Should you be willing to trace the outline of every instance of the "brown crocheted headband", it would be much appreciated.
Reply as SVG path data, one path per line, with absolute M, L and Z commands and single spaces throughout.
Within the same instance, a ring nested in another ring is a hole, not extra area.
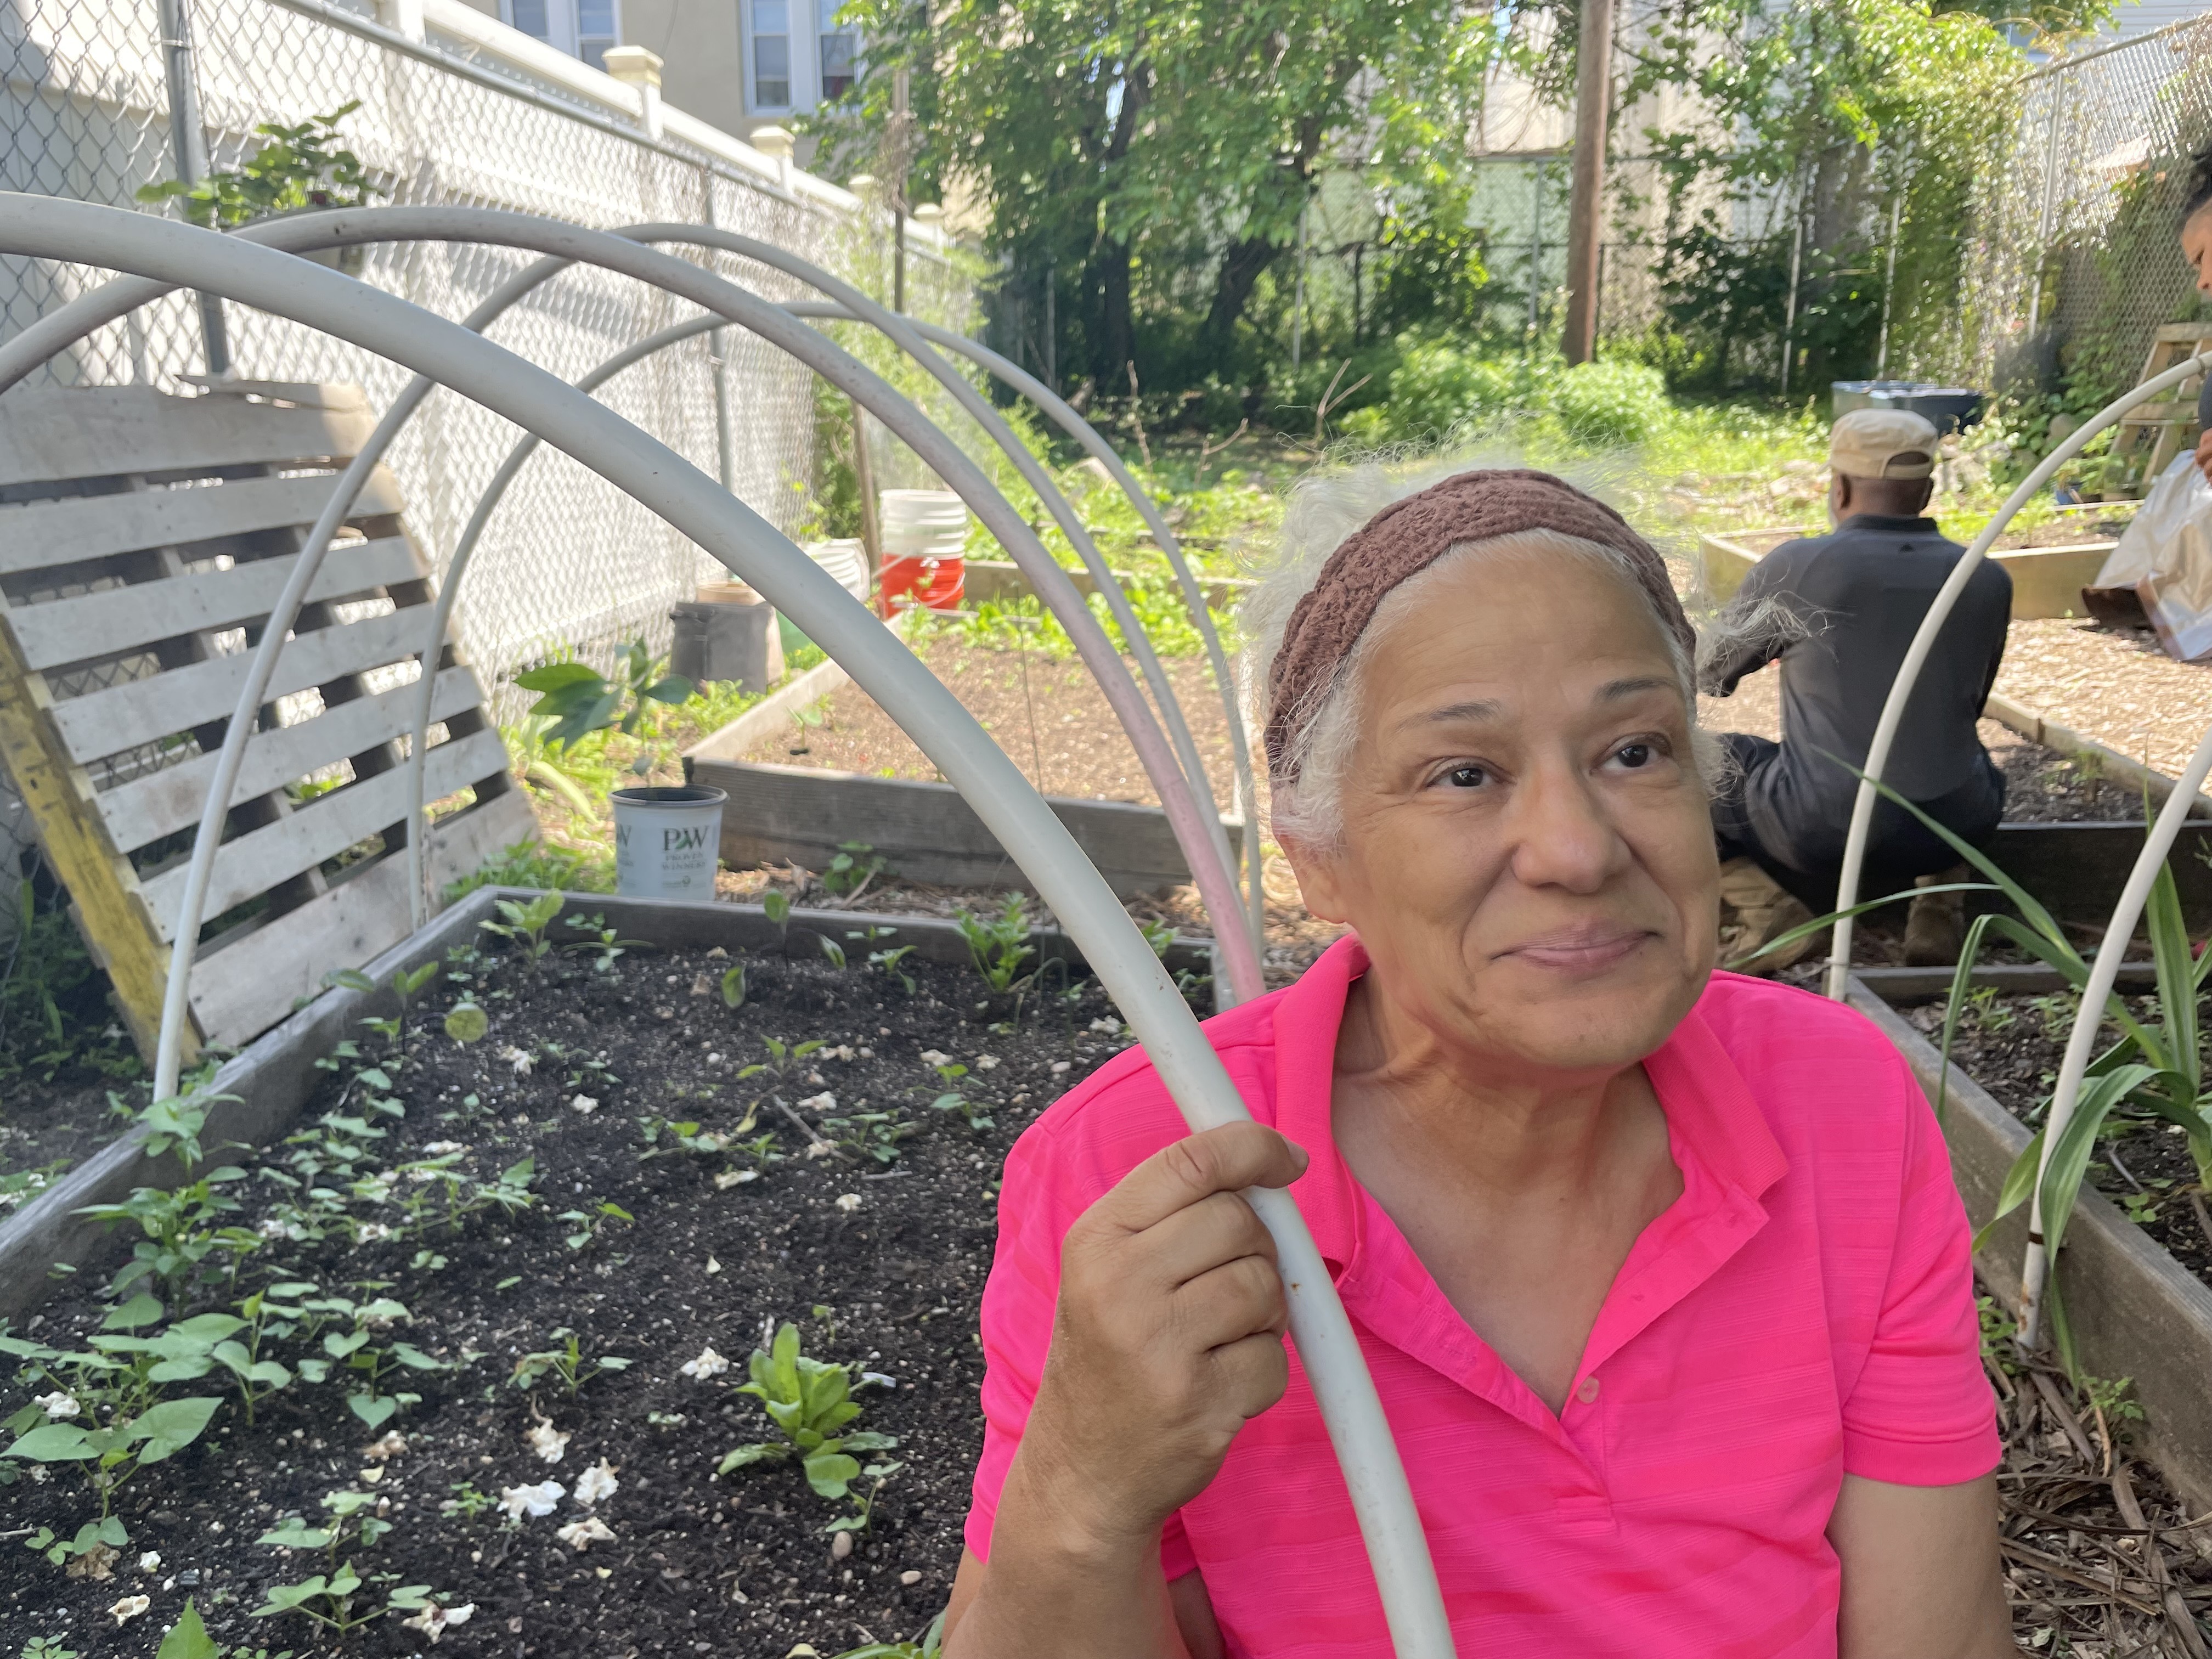
M 1506 535 L 1548 530 L 1624 552 L 1661 619 L 1687 651 L 1695 650 L 1695 637 L 1658 552 L 1610 507 L 1553 475 L 1529 469 L 1467 471 L 1390 504 L 1351 536 L 1329 556 L 1314 586 L 1293 610 L 1271 668 L 1266 747 L 1271 777 L 1285 779 L 1292 745 L 1338 665 L 1353 647 L 1386 594 L 1455 547 Z

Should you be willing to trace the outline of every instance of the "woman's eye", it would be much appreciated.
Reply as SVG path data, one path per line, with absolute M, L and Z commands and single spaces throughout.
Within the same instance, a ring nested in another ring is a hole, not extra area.
M 1613 758 L 1626 769 L 1634 769 L 1644 768 L 1651 763 L 1657 757 L 1654 745 L 1642 741 L 1622 744 L 1613 753 Z
M 1444 781 L 1454 788 L 1477 788 L 1487 782 L 1486 769 L 1474 765 L 1462 765 L 1450 769 L 1445 775 Z

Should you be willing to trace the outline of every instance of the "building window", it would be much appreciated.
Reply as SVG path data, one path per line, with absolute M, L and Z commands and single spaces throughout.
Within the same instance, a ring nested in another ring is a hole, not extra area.
M 750 0 L 753 48 L 753 103 L 757 109 L 784 109 L 792 104 L 789 0 Z
M 619 0 L 501 0 L 502 16 L 513 27 L 604 70 L 605 52 L 620 40 Z
M 856 41 L 851 32 L 833 26 L 820 35 L 821 97 L 825 103 L 842 97 L 851 89 L 855 78 Z
M 607 50 L 618 43 L 616 0 L 575 0 L 578 21 L 577 55 L 596 68 L 605 70 L 605 55 Z

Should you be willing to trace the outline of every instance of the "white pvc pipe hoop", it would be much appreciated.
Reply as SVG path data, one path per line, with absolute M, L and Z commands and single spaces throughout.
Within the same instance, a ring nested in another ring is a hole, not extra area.
M 1247 742 L 1230 666 L 1201 590 L 1163 517 L 1099 434 L 1051 392 L 1000 355 L 947 329 L 907 318 L 908 325 L 931 343 L 960 352 L 1039 404 L 1115 473 L 1119 485 L 1147 521 L 1176 572 L 1187 605 L 1202 637 L 1224 703 L 1241 797 L 1255 804 Z M 427 664 L 439 657 L 459 588 L 489 520 L 539 440 L 526 434 L 504 459 L 484 489 L 447 565 L 422 659 Z M 422 776 L 433 696 L 433 680 L 426 675 L 417 702 L 410 757 L 410 885 L 416 926 L 427 919 L 420 835 L 424 811 Z M 652 355 L 725 325 L 720 315 L 707 313 L 667 327 L 615 355 L 574 383 L 589 392 Z M 1257 947 L 1261 942 L 1261 866 L 1255 830 L 1248 827 L 1244 848 L 1249 908 L 1245 921 Z M 850 310 L 836 301 L 785 301 L 781 308 L 804 319 L 855 320 Z M 1153 691 L 1182 714 L 1174 692 L 1163 676 L 1153 682 Z M 1209 790 L 1199 799 L 1213 822 L 1215 804 Z
M 2030 1209 L 2027 1249 L 2023 1264 L 2020 1343 L 2031 1351 L 2039 1342 L 2050 1263 L 2042 1197 L 2044 1182 L 2054 1151 L 2073 1115 L 2125 951 L 2155 881 L 2212 767 L 2212 726 L 2209 728 L 2157 816 L 2119 896 L 2081 997 L 2046 1122 Z
M 1235 1087 L 1156 955 L 1041 796 L 960 704 L 889 629 L 783 536 L 682 457 L 551 374 L 463 327 L 339 274 L 249 242 L 139 213 L 54 198 L 0 193 L 0 252 L 141 273 L 166 284 L 214 293 L 336 336 L 411 368 L 541 436 L 658 514 L 768 598 L 841 662 L 952 781 L 1077 939 L 1194 1131 L 1249 1117 Z M 1455 1650 L 1401 1462 L 1348 1320 L 1295 1203 L 1284 1190 L 1258 1190 L 1249 1198 L 1275 1239 L 1291 1310 L 1291 1332 L 1335 1445 L 1375 1571 L 1390 1635 L 1403 1659 L 1447 1659 Z
M 1836 1000 L 1848 994 L 1853 919 L 1879 782 L 1912 690 L 1945 622 L 1974 570 L 2019 510 L 2095 437 L 2134 408 L 2212 368 L 2212 351 L 2197 356 L 2125 393 L 2057 446 L 2012 493 L 1958 562 L 1929 607 L 1893 680 L 1868 754 L 1850 822 L 1835 908 L 1844 915 L 1836 926 L 1825 989 Z M 2123 957 L 2156 878 L 2212 768 L 2212 726 L 2158 815 L 2132 867 L 2097 951 L 2079 1004 L 2045 1126 L 2030 1208 L 2029 1240 L 2023 1263 L 2020 1343 L 2032 1350 L 2039 1340 L 2050 1266 L 2042 1195 L 2051 1158 L 2072 1117 Z
M 2188 360 L 2124 395 L 2059 444 L 2014 491 L 1958 561 L 1929 606 L 1894 678 L 1866 757 L 1849 828 L 1835 908 L 1843 915 L 1833 928 L 1832 953 L 1824 989 L 1830 998 L 1842 1001 L 1847 994 L 1855 919 L 1848 914 L 1857 900 L 1879 783 L 1918 676 L 1967 581 L 2016 513 L 2045 486 L 2059 468 L 2129 410 L 2212 368 L 2212 351 Z
M 1202 589 L 1190 567 L 1177 537 L 1155 501 L 1138 483 L 1112 446 L 1066 400 L 1009 359 L 949 329 L 909 317 L 908 325 L 931 343 L 963 355 L 1032 402 L 1104 467 L 1141 518 L 1173 569 L 1188 611 L 1204 642 L 1212 671 L 1223 699 L 1232 750 L 1232 760 L 1247 820 L 1243 847 L 1249 910 L 1248 923 L 1256 942 L 1262 941 L 1264 927 L 1263 864 L 1257 830 L 1258 801 L 1249 743 L 1232 672 Z M 832 302 L 786 302 L 784 308 L 796 316 L 834 319 L 846 313 Z
M 886 383 L 812 330 L 714 274 L 625 238 L 537 217 L 481 210 L 423 206 L 345 210 L 268 221 L 231 235 L 290 251 L 380 240 L 463 240 L 520 247 L 549 254 L 501 286 L 468 319 L 477 328 L 546 279 L 580 260 L 640 278 L 707 307 L 790 352 L 876 413 L 975 508 L 1060 618 L 1122 724 L 1155 786 L 1210 915 L 1239 914 L 1234 871 L 1206 834 L 1201 813 L 1145 698 L 1070 580 L 1028 526 L 958 447 Z M 432 384 L 423 376 L 402 392 L 340 479 L 272 611 L 220 755 L 210 799 L 229 801 L 257 709 L 295 612 L 342 520 L 379 456 Z M 156 1097 L 175 1092 L 198 926 L 219 846 L 223 813 L 211 809 L 201 823 L 180 902 L 155 1065 Z M 86 333 L 167 290 L 167 285 L 125 277 L 61 307 L 0 347 L 0 391 Z M 1216 927 L 1226 970 L 1241 995 L 1257 994 L 1261 978 L 1256 952 L 1241 928 Z

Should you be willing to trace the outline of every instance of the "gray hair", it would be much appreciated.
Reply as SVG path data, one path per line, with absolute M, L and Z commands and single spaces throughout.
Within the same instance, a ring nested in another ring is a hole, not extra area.
M 1342 833 L 1342 786 L 1358 742 L 1359 703 L 1364 670 L 1383 634 L 1420 603 L 1421 590 L 1445 569 L 1468 558 L 1532 551 L 1577 558 L 1603 569 L 1635 592 L 1659 631 L 1691 718 L 1693 763 L 1709 793 L 1724 786 L 1729 762 L 1725 746 L 1696 724 L 1700 666 L 1737 653 L 1755 637 L 1778 642 L 1792 633 L 1788 612 L 1769 604 L 1743 614 L 1708 614 L 1700 620 L 1698 659 L 1693 662 L 1643 588 L 1626 555 L 1617 549 L 1546 530 L 1462 544 L 1387 595 L 1351 649 L 1311 698 L 1314 712 L 1297 726 L 1284 773 L 1269 779 L 1274 836 L 1322 850 L 1340 845 Z M 1239 610 L 1246 642 L 1244 691 L 1256 724 L 1264 729 L 1271 712 L 1264 704 L 1273 663 L 1292 611 L 1336 548 L 1386 505 L 1465 468 L 1465 460 L 1436 460 L 1409 471 L 1373 463 L 1309 477 L 1295 489 L 1286 509 L 1279 551 Z

